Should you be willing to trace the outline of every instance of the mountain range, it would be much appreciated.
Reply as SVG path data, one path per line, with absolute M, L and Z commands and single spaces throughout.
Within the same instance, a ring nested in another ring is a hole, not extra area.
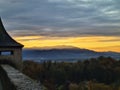
M 62 48 L 46 49 L 24 49 L 23 52 L 23 59 L 26 60 L 33 60 L 39 62 L 50 60 L 55 61 L 59 61 L 57 62 L 62 61 L 68 61 L 73 62 L 75 61 L 88 59 L 92 58 L 96 58 L 100 56 L 111 57 L 115 59 L 120 60 L 120 53 L 114 52 L 98 52 L 91 50 L 86 49 L 82 49 L 74 47 L 70 47 L 68 48 Z

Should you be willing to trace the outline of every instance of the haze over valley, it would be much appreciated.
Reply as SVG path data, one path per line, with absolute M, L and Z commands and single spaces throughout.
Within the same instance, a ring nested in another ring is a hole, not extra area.
M 38 62 L 49 61 L 47 60 L 62 62 L 60 61 L 69 62 L 74 62 L 92 58 L 97 58 L 101 56 L 110 57 L 111 57 L 118 60 L 120 59 L 120 53 L 112 52 L 108 51 L 110 52 L 98 52 L 91 50 L 85 49 L 81 49 L 76 47 L 68 46 L 57 46 L 53 47 L 50 47 L 38 49 L 24 49 L 23 52 L 23 59 L 26 60 L 32 60 Z

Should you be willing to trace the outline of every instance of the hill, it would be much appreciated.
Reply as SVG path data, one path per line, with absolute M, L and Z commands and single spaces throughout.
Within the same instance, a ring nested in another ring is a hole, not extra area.
M 35 61 L 40 62 L 45 60 L 60 61 L 72 61 L 70 62 L 74 61 L 73 62 L 77 60 L 83 60 L 91 58 L 96 58 L 100 56 L 110 57 L 114 58 L 118 60 L 120 59 L 120 53 L 112 52 L 96 52 L 91 50 L 85 49 L 81 49 L 74 47 L 70 47 L 72 48 L 62 48 L 46 49 L 24 49 L 23 52 L 23 59 L 26 60 L 37 60 Z

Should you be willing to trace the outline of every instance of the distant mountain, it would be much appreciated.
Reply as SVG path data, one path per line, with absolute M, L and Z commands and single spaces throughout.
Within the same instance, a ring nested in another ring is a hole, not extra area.
M 112 52 L 96 52 L 91 50 L 85 49 L 81 49 L 74 47 L 70 48 L 59 48 L 44 50 L 45 49 L 40 50 L 34 49 L 27 49 L 23 50 L 23 59 L 26 60 L 35 60 L 39 62 L 46 60 L 61 61 L 74 61 L 72 62 L 79 60 L 83 60 L 91 58 L 96 58 L 100 56 L 102 56 L 109 57 L 109 56 L 118 60 L 120 60 L 120 53 Z
M 37 49 L 41 50 L 45 50 L 58 49 L 80 49 L 78 47 L 67 45 L 59 45 L 55 46 L 51 46 L 38 48 Z

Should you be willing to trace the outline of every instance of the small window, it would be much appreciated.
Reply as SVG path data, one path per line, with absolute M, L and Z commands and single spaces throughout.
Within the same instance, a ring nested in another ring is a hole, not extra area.
M 1 55 L 7 55 L 5 56 L 9 55 L 13 55 L 13 51 L 1 51 Z

